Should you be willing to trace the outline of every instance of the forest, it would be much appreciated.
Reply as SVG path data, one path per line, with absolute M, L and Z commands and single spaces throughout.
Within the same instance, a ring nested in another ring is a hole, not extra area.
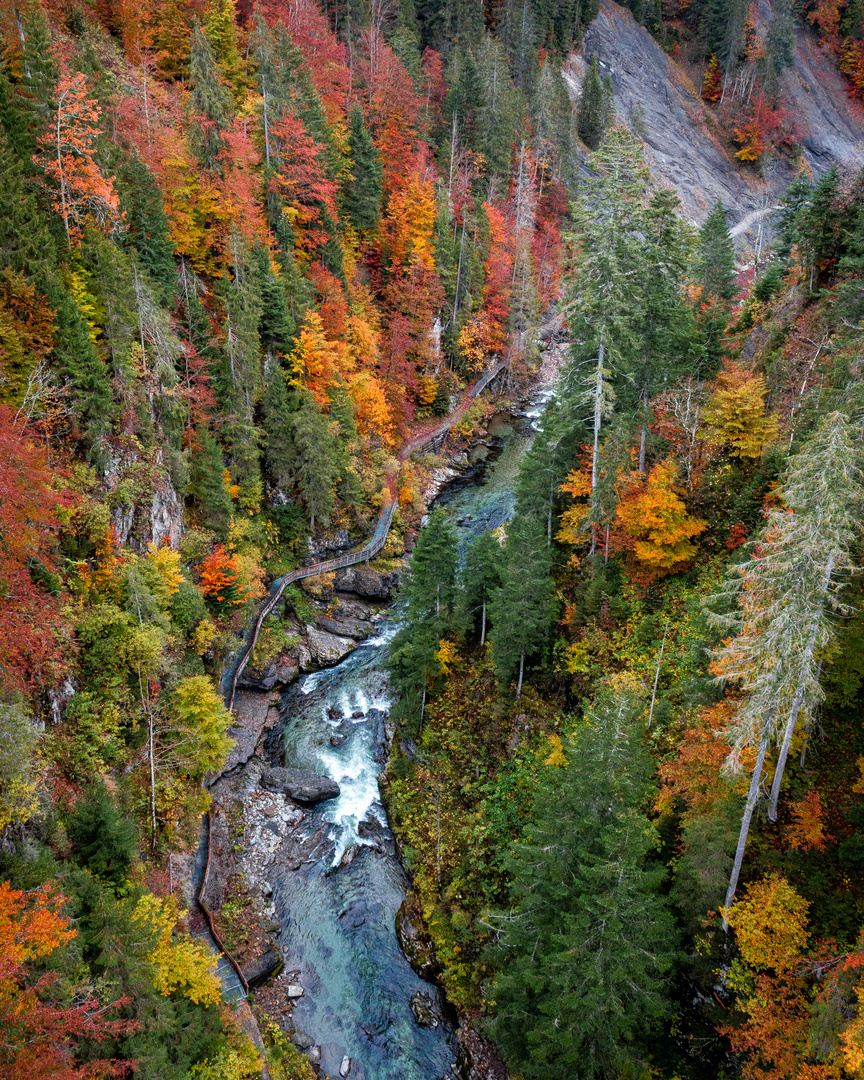
M 308 1079 L 318 1074 L 291 1032 L 252 997 L 248 1023 L 224 998 L 215 959 L 173 877 L 176 856 L 194 859 L 210 789 L 234 745 L 221 679 L 272 582 L 331 551 L 366 542 L 389 507 L 393 520 L 374 569 L 401 575 L 388 662 L 394 732 L 380 790 L 411 886 L 408 903 L 455 1021 L 482 1042 L 494 1078 L 837 1080 L 864 1076 L 864 798 L 862 536 L 864 505 L 864 173 L 860 162 L 808 163 L 803 132 L 783 93 L 802 33 L 841 71 L 851 117 L 864 99 L 864 5 L 858 0 L 710 0 L 632 0 L 630 14 L 688 80 L 718 147 L 751 187 L 787 175 L 755 260 L 720 201 L 695 225 L 650 170 L 651 134 L 637 113 L 622 123 L 608 67 L 578 51 L 602 5 L 582 0 L 92 0 L 25 0 L 0 10 L 0 1078 L 142 1077 L 158 1080 Z M 553 333 L 566 347 L 556 387 L 517 473 L 512 517 L 466 545 L 445 507 L 427 507 L 429 477 L 482 438 L 495 410 L 526 398 Z M 253 654 L 259 669 L 282 655 L 286 633 L 268 616 Z M 313 621 L 324 579 L 286 594 L 300 624 Z M 454 420 L 445 449 L 406 455 L 448 416 Z M 470 390 L 498 364 L 505 375 L 475 399 Z

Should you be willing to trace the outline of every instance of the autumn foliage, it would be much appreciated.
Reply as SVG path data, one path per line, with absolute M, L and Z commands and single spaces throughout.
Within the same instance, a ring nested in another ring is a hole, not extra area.
M 68 917 L 62 914 L 64 898 L 47 885 L 30 893 L 14 889 L 6 882 L 0 882 L 0 1023 L 4 1032 L 0 1044 L 0 1073 L 8 1080 L 76 1080 L 127 1075 L 131 1062 L 102 1060 L 83 1065 L 75 1063 L 75 1049 L 78 1039 L 96 1043 L 128 1033 L 136 1028 L 136 1022 L 111 1019 L 111 1013 L 125 1002 L 119 1001 L 105 1007 L 88 993 L 79 1002 L 67 1004 L 51 1000 L 59 979 L 52 971 L 37 976 L 30 966 L 70 942 L 77 934 Z

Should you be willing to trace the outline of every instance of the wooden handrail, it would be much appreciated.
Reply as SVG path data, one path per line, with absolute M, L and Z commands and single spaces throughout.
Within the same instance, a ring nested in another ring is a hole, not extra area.
M 215 927 L 213 916 L 203 898 L 209 876 L 211 849 L 211 817 L 208 811 L 206 815 L 207 823 L 207 861 L 203 878 L 196 900 L 199 907 L 205 916 L 212 939 L 235 972 L 245 993 L 249 993 L 248 983 L 243 974 L 239 964 L 225 946 Z
M 393 492 L 383 506 L 371 541 L 358 551 L 292 571 L 285 575 L 271 586 L 271 593 L 260 609 L 250 635 L 234 663 L 229 687 L 226 692 L 229 712 L 233 708 L 238 680 L 255 649 L 263 622 L 280 600 L 287 586 L 295 581 L 368 560 L 382 549 L 387 538 L 397 504 Z M 401 466 L 413 453 L 424 451 L 431 447 L 438 438 L 444 436 L 467 410 L 471 401 L 506 367 L 507 361 L 502 360 L 486 373 L 465 395 L 461 403 L 447 419 L 433 431 L 420 434 L 404 446 L 398 457 Z

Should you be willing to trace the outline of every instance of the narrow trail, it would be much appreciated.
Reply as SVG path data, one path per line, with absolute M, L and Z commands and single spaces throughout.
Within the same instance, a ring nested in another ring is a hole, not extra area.
M 386 541 L 397 505 L 395 476 L 388 481 L 388 491 L 372 536 L 360 549 L 335 558 L 296 569 L 273 582 L 268 596 L 260 608 L 250 632 L 246 631 L 246 640 L 233 663 L 223 674 L 222 689 L 229 710 L 233 709 L 238 680 L 255 649 L 263 622 L 278 603 L 288 585 L 298 580 L 369 560 L 382 549 Z M 465 394 L 459 405 L 441 424 L 418 433 L 404 445 L 398 456 L 400 466 L 413 454 L 438 449 L 452 426 L 459 421 L 480 393 L 506 366 L 507 360 L 502 360 L 481 377 Z
M 371 538 L 359 549 L 339 557 L 294 570 L 273 582 L 268 596 L 259 609 L 251 628 L 247 630 L 244 643 L 233 663 L 224 671 L 221 688 L 229 710 L 233 709 L 237 683 L 255 648 L 263 621 L 278 603 L 288 585 L 298 580 L 368 560 L 380 551 L 386 541 L 398 502 L 396 495 L 396 476 L 388 481 L 387 495 Z M 197 863 L 195 897 L 207 924 L 199 931 L 218 955 L 218 973 L 226 999 L 236 1001 L 248 992 L 248 986 L 238 963 L 226 948 L 216 932 L 212 915 L 203 899 L 210 867 L 210 820 L 207 814 L 202 822 Z M 507 365 L 507 360 L 502 360 L 485 373 L 464 395 L 458 407 L 441 423 L 418 432 L 403 447 L 398 456 L 400 466 L 413 454 L 439 449 L 451 428 L 462 418 L 481 392 Z M 253 1019 L 254 1034 L 260 1039 Z

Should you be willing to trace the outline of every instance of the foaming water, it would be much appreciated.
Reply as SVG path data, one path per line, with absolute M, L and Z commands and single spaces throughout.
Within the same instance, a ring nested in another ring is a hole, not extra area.
M 453 1038 L 437 988 L 419 978 L 402 955 L 395 936 L 395 918 L 409 882 L 395 854 L 377 781 L 387 756 L 386 720 L 391 701 L 383 669 L 389 643 L 396 631 L 395 621 L 388 620 L 376 638 L 367 641 L 336 667 L 308 675 L 288 690 L 282 699 L 285 764 L 325 774 L 339 782 L 341 796 L 316 807 L 305 824 L 310 835 L 321 831 L 320 858 L 278 878 L 272 894 L 283 925 L 281 938 L 287 968 L 306 991 L 294 1009 L 294 1023 L 322 1049 L 321 1069 L 332 1077 L 338 1076 L 343 1057 L 351 1058 L 350 1080 L 452 1080 Z M 441 498 L 467 538 L 506 523 L 513 514 L 513 485 L 521 458 L 532 437 L 513 436 L 486 474 L 482 485 L 447 491 Z M 420 1028 L 410 1010 L 410 998 L 420 992 L 436 1002 L 441 1019 L 437 1028 Z

